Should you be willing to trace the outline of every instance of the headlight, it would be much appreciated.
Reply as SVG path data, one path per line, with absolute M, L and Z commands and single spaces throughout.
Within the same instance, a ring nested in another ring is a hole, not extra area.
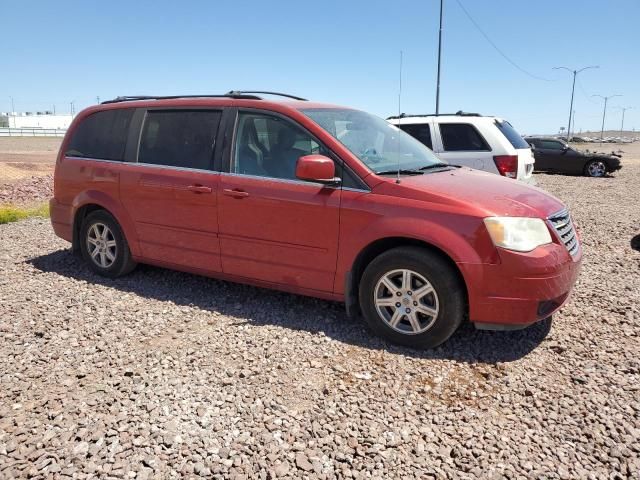
M 483 220 L 495 245 L 506 249 L 523 252 L 527 252 L 532 250 L 539 246 L 551 243 L 552 239 L 548 228 L 544 221 L 538 218 L 516 217 L 488 217 Z

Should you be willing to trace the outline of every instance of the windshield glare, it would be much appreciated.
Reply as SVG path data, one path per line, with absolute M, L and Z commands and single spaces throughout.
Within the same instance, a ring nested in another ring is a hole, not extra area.
M 326 108 L 327 109 L 302 109 L 301 111 L 318 124 L 340 142 L 372 170 L 376 173 L 401 170 L 416 170 L 436 164 L 446 163 L 437 158 L 433 152 L 416 139 L 380 118 L 364 112 L 355 110 Z

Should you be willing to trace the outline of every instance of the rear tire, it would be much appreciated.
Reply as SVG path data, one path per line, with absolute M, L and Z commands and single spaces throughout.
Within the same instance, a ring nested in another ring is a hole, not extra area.
M 385 252 L 373 260 L 366 268 L 360 281 L 359 296 L 360 305 L 366 322 L 375 333 L 393 343 L 418 348 L 432 348 L 446 341 L 456 330 L 463 320 L 466 312 L 466 295 L 464 285 L 455 269 L 439 255 L 423 248 L 413 247 L 398 247 Z
M 591 177 L 597 178 L 604 177 L 607 172 L 607 168 L 605 163 L 601 160 L 591 160 L 586 164 L 584 172 L 586 176 Z
M 113 216 L 105 210 L 98 210 L 92 212 L 84 218 L 80 231 L 79 240 L 82 256 L 92 270 L 100 275 L 111 278 L 115 278 L 128 274 L 136 267 L 136 263 L 132 259 L 128 244 L 120 226 Z

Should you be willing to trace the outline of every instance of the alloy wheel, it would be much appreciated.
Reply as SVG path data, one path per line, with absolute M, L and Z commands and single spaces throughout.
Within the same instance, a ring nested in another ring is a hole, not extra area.
M 588 172 L 590 176 L 595 177 L 601 177 L 605 175 L 606 171 L 606 167 L 602 161 L 594 161 L 589 164 L 588 168 Z
M 397 269 L 385 273 L 376 284 L 374 291 L 374 302 L 377 312 L 387 325 L 402 334 L 413 335 L 419 334 L 431 328 L 437 319 L 439 311 L 439 304 L 437 292 L 426 278 L 417 272 L 407 269 Z
M 86 241 L 87 243 L 87 250 L 92 261 L 98 266 L 105 269 L 111 267 L 116 260 L 117 256 L 117 243 L 114 235 L 107 225 L 100 223 L 94 223 L 88 228 Z

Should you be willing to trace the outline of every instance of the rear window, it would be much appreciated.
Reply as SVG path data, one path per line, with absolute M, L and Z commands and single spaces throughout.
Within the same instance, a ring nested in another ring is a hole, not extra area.
M 508 140 L 515 149 L 524 149 L 529 148 L 529 145 L 519 133 L 515 129 L 509 122 L 505 121 L 500 121 L 496 120 L 495 123 L 498 128 L 502 133 Z
M 129 125 L 134 111 L 133 109 L 119 109 L 97 112 L 92 114 L 83 120 L 73 133 L 67 149 L 64 155 L 76 157 L 120 161 L 124 160 L 125 147 L 128 134 Z
M 445 151 L 489 151 L 491 150 L 486 141 L 473 125 L 466 123 L 442 123 L 439 126 Z
M 432 150 L 432 142 L 430 128 L 429 124 L 407 124 L 405 125 L 396 125 L 401 129 L 412 136 L 418 140 L 423 144 Z

